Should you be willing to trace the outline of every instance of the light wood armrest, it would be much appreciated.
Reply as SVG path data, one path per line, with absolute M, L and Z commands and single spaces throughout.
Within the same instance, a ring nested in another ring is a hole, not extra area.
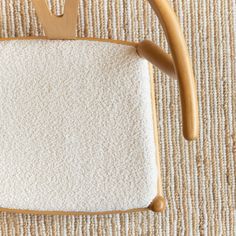
M 199 134 L 199 128 L 198 105 L 196 87 L 192 66 L 183 34 L 180 27 L 178 20 L 173 10 L 167 1 L 168 0 L 148 0 L 158 17 L 165 32 L 171 51 L 172 56 L 167 54 L 155 44 L 149 41 L 145 41 L 140 43 L 137 48 L 137 51 L 139 55 L 144 57 L 152 63 L 157 66 L 166 73 L 178 79 L 179 83 L 181 99 L 182 108 L 183 130 L 184 137 L 188 140 L 193 140 L 197 138 Z

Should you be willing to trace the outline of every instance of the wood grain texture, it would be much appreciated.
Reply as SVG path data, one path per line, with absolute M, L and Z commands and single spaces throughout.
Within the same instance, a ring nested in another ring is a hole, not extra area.
M 236 155 L 236 59 L 236 35 L 236 5 L 234 0 L 175 0 L 169 0 L 180 20 L 193 62 L 194 72 L 197 84 L 200 119 L 200 139 L 191 143 L 186 142 L 182 137 L 181 116 L 177 81 L 167 79 L 159 70 L 154 69 L 157 108 L 158 114 L 158 124 L 162 169 L 164 194 L 167 199 L 167 207 L 164 214 L 155 214 L 147 212 L 98 216 L 41 216 L 30 214 L 0 213 L 0 231 L 2 235 L 127 235 L 234 235 L 235 179 L 234 159 Z M 85 37 L 111 38 L 138 42 L 144 39 L 152 40 L 168 51 L 167 43 L 159 23 L 147 2 L 143 0 L 119 0 L 115 1 L 101 0 L 79 0 L 77 36 Z M 36 17 L 30 0 L 0 0 L 0 37 L 33 36 L 43 35 L 42 29 Z M 63 10 L 63 0 L 49 0 L 49 7 L 55 13 L 60 15 Z

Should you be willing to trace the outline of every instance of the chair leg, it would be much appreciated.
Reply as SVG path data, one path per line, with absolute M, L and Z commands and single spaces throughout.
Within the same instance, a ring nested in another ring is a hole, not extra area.
M 153 201 L 149 207 L 149 209 L 153 211 L 154 212 L 163 212 L 165 210 L 166 206 L 166 201 L 164 197 L 162 196 L 157 196 Z

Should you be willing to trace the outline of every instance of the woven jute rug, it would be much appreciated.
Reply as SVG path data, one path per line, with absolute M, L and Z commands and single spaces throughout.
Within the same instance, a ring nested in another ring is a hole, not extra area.
M 234 229 L 235 178 L 236 134 L 236 11 L 236 5 L 235 0 L 172 0 L 171 2 L 180 19 L 193 61 L 198 89 L 200 116 L 200 140 L 189 143 L 183 140 L 181 128 L 181 115 L 177 82 L 168 78 L 156 70 L 155 72 L 158 116 L 159 124 L 160 148 L 162 160 L 162 171 L 164 192 L 168 203 L 166 212 L 162 214 L 154 214 L 150 212 L 96 216 L 58 216 L 30 215 L 0 212 L 0 235 L 163 235 L 233 235 Z M 145 0 L 80 0 L 80 7 L 78 11 L 78 36 L 85 37 L 109 38 L 136 41 L 146 38 L 151 39 L 167 49 L 167 45 L 164 35 L 156 18 L 151 9 Z M 43 33 L 31 4 L 31 0 L 0 0 L 0 37 L 8 37 L 42 35 Z M 59 14 L 63 11 L 63 0 L 50 0 L 49 5 L 54 13 Z

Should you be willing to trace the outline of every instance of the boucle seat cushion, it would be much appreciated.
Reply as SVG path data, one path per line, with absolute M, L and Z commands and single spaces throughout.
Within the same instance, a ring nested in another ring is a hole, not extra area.
M 46 211 L 87 211 L 91 212 L 102 211 L 122 210 L 147 207 L 156 196 L 157 177 L 156 156 L 152 115 L 150 84 L 150 76 L 148 62 L 138 56 L 134 47 L 106 42 L 86 41 L 70 41 L 21 40 L 17 41 L 0 41 L 0 184 L 0 207 L 4 208 Z

